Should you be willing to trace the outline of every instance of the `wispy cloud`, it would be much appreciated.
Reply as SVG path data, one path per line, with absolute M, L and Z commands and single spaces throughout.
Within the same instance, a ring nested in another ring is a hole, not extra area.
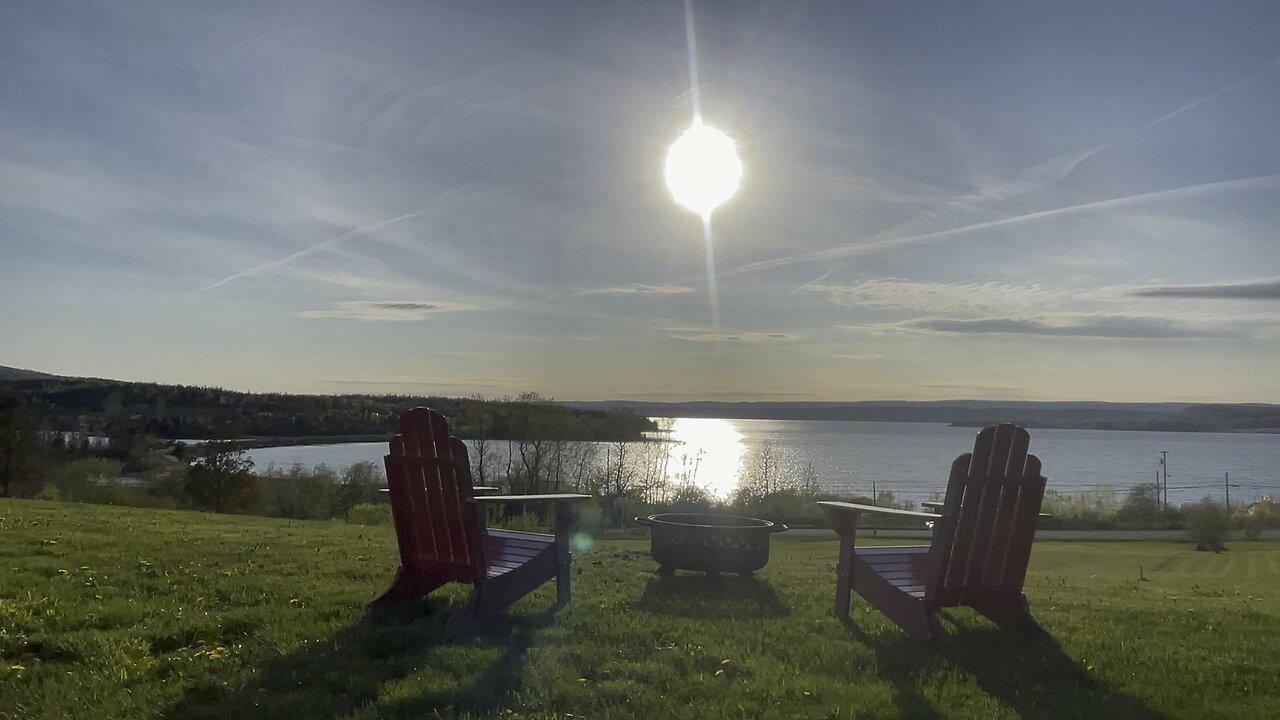
M 964 225 L 951 228 L 920 232 L 940 219 L 938 211 L 932 210 L 917 218 L 871 236 L 856 244 L 820 251 L 746 264 L 723 272 L 722 276 L 745 274 L 802 263 L 837 259 L 871 253 L 899 246 L 1012 224 L 1037 221 L 1068 213 L 1099 210 L 1144 202 L 1185 199 L 1186 193 L 1231 191 L 1232 187 L 1222 187 L 1223 183 L 1209 183 L 1170 190 L 1126 196 Z M 1180 106 L 1136 128 L 1094 146 L 1062 154 L 1020 171 L 1011 178 L 985 183 L 975 191 L 940 203 L 956 219 L 989 204 L 1033 193 L 1066 179 L 1086 160 L 1109 148 L 1169 121 L 1221 96 L 1253 83 L 1280 69 L 1280 57 L 1258 71 Z M 1265 179 L 1253 178 L 1234 182 Z
M 926 383 L 919 386 L 923 388 L 953 392 L 974 393 L 987 396 L 1020 396 L 1027 392 L 1027 387 L 1017 386 L 987 385 L 955 383 Z
M 333 309 L 304 311 L 299 313 L 300 317 L 352 320 L 374 322 L 399 322 L 424 320 L 434 314 L 474 309 L 468 305 L 413 301 L 349 301 L 336 303 Z
M 631 295 L 668 295 L 687 294 L 696 292 L 695 288 L 684 285 L 661 285 L 639 284 L 630 284 L 603 288 L 585 289 L 579 291 L 578 295 L 603 295 L 608 294 Z
M 834 260 L 877 252 L 898 247 L 951 237 L 988 229 L 1032 223 L 1057 217 L 1159 202 L 1183 201 L 1205 196 L 1251 191 L 1280 189 L 1280 173 L 1225 181 L 1197 184 L 1151 192 L 1134 194 L 1042 210 L 930 232 L 894 236 L 871 242 L 855 243 L 820 251 L 749 263 L 721 273 L 722 276 L 734 276 L 799 264 Z
M 1166 114 L 1159 117 L 1139 128 L 1137 132 L 1148 130 L 1176 117 L 1220 96 L 1255 82 L 1280 69 L 1280 57 L 1277 57 L 1258 71 L 1208 94 L 1187 103 Z
M 1184 298 L 1226 300 L 1249 300 L 1280 301 L 1280 277 L 1267 279 L 1232 283 L 1188 285 L 1168 285 L 1132 290 L 1129 295 L 1135 297 L 1162 298 Z
M 613 397 L 622 400 L 660 402 L 723 401 L 780 401 L 801 400 L 822 397 L 814 392 L 757 391 L 747 390 L 730 392 L 702 391 L 694 393 L 668 392 L 616 393 Z
M 317 381 L 328 385 L 366 388 L 375 393 L 389 392 L 397 388 L 413 388 L 430 389 L 452 395 L 469 392 L 486 392 L 507 389 L 524 381 L 510 378 L 477 377 L 463 376 L 452 378 L 447 382 L 436 380 L 425 380 L 418 376 L 390 374 L 386 375 L 359 375 L 343 377 L 317 377 Z
M 972 210 L 983 204 L 1001 201 L 1037 191 L 1067 178 L 1087 159 L 1104 150 L 1117 141 L 1111 141 L 1106 143 L 1056 156 L 1021 171 L 1014 178 L 985 184 L 973 193 L 963 195 L 944 204 L 953 209 Z
M 1057 316 L 1032 319 L 1024 318 L 992 317 L 972 319 L 924 318 L 905 321 L 892 326 L 904 330 L 931 333 L 974 335 L 1024 335 L 1054 337 L 1123 339 L 1239 338 L 1253 335 L 1248 329 L 1224 324 L 1196 324 L 1164 318 L 1142 316 L 1063 314 Z
M 1280 56 L 1259 70 L 1207 94 L 1186 103 L 1136 128 L 1097 145 L 1084 149 L 1062 154 L 1026 169 L 1013 179 L 987 185 L 974 194 L 963 196 L 947 204 L 955 206 L 970 206 L 983 202 L 1003 200 L 1036 191 L 1067 178 L 1086 160 L 1109 148 L 1165 123 L 1223 95 L 1253 83 L 1280 69 Z
M 236 280 L 256 275 L 283 266 L 314 253 L 337 246 L 353 238 L 374 232 L 381 229 L 422 215 L 425 211 L 418 211 L 370 223 L 317 243 L 282 258 L 261 264 L 228 276 L 196 290 L 195 293 L 202 293 L 225 285 Z
M 806 291 L 826 296 L 831 303 L 847 307 L 913 310 L 927 312 L 962 312 L 975 313 L 1018 310 L 1025 312 L 1029 308 L 1059 304 L 1075 294 L 1070 290 L 1047 288 L 1040 284 L 1016 284 L 994 281 L 975 283 L 936 283 L 902 280 L 891 278 L 876 278 L 852 285 L 834 285 L 810 284 L 804 287 Z
M 795 341 L 799 337 L 790 333 L 776 332 L 747 332 L 735 333 L 709 332 L 695 335 L 672 335 L 678 339 L 696 342 L 718 343 L 722 342 L 752 344 Z

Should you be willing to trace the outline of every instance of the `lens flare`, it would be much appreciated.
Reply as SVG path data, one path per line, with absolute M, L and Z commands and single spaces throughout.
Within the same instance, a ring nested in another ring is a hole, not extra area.
M 743 167 L 733 140 L 720 130 L 696 120 L 671 146 L 666 156 L 664 176 L 666 184 L 676 202 L 702 216 L 707 221 L 714 210 L 732 197 L 740 185 Z

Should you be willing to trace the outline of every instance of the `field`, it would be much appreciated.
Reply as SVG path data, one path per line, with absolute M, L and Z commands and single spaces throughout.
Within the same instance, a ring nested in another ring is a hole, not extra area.
M 829 613 L 834 584 L 835 542 L 775 537 L 771 564 L 755 578 L 654 577 L 645 540 L 606 540 L 574 558 L 574 602 L 552 616 L 553 588 L 545 587 L 515 606 L 506 618 L 465 637 L 448 635 L 443 622 L 467 589 L 455 586 L 392 617 L 367 619 L 362 603 L 385 585 L 395 567 L 395 542 L 390 528 L 19 501 L 0 500 L 0 718 L 373 718 L 378 717 L 645 718 L 1280 718 L 1280 542 L 1236 542 L 1223 554 L 1196 553 L 1186 544 L 1147 542 L 1038 542 L 1027 587 L 1033 611 L 1059 640 L 1052 644 L 1003 635 L 969 611 L 952 612 L 944 623 L 960 637 L 938 648 L 908 639 L 855 597 L 852 622 L 841 623 Z

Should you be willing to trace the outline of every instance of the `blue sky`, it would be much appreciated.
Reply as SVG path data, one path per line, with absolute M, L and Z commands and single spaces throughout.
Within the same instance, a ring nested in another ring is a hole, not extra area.
M 674 204 L 662 184 L 662 156 L 692 117 L 682 2 L 502 3 L 12 3 L 0 23 L 0 364 L 62 373 L 296 392 L 513 393 L 529 389 L 562 399 L 882 399 L 997 398 L 1280 402 L 1280 45 L 1280 3 L 1208 3 L 695 3 L 702 114 L 736 140 L 746 170 L 742 189 L 713 219 L 720 324 L 712 319 L 700 218 Z

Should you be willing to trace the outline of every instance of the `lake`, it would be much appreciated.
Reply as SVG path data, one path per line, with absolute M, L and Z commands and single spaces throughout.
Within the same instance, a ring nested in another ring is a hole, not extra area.
M 956 455 L 971 449 L 977 428 L 948 427 L 942 424 L 687 418 L 673 420 L 667 444 L 634 443 L 631 458 L 660 463 L 661 473 L 673 481 L 686 479 L 723 497 L 735 487 L 743 472 L 758 467 L 765 456 L 778 473 L 796 475 L 811 471 L 821 488 L 844 493 L 870 495 L 873 487 L 917 502 L 944 488 L 950 464 Z M 1046 429 L 1032 429 L 1031 452 L 1041 458 L 1050 489 L 1062 492 L 1123 493 L 1136 484 L 1153 482 L 1160 466 L 1161 451 L 1168 451 L 1169 502 L 1174 505 L 1210 494 L 1221 502 L 1224 492 L 1224 473 L 1230 473 L 1232 503 L 1253 501 L 1261 494 L 1280 495 L 1280 434 L 1182 433 Z M 255 449 L 248 453 L 257 468 L 324 465 L 339 470 L 357 461 L 372 460 L 381 467 L 386 443 L 348 443 Z M 613 449 L 607 444 L 597 444 L 600 461 Z M 505 464 L 507 442 L 497 444 Z

